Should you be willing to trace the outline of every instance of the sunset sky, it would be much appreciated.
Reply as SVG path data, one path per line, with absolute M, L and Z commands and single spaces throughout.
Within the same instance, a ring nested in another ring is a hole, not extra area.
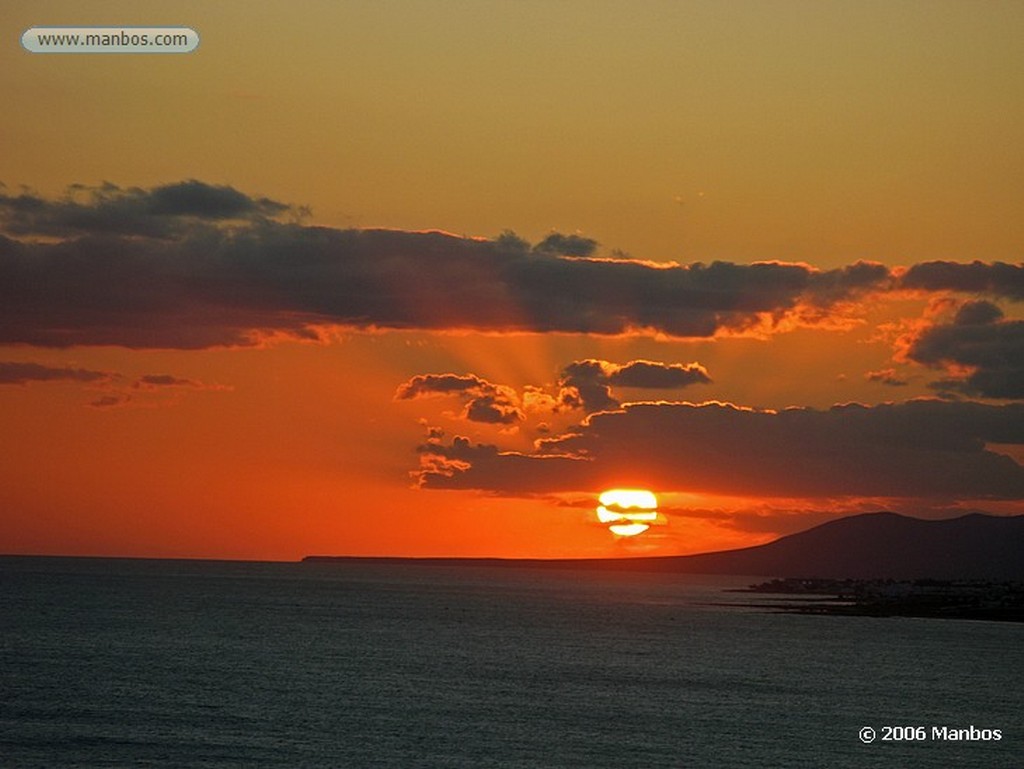
M 1020 2 L 720 2 L 393 2 L 129 3 L 5 2 L 0 15 L 0 437 L 0 553 L 294 559 L 307 554 L 544 557 L 680 554 L 757 544 L 846 514 L 886 509 L 928 518 L 1024 512 L 1024 7 Z M 23 50 L 21 32 L 40 25 L 190 26 L 202 41 L 191 55 L 44 55 Z M 662 522 L 636 538 L 616 538 L 594 517 L 598 494 L 613 487 L 655 491 Z

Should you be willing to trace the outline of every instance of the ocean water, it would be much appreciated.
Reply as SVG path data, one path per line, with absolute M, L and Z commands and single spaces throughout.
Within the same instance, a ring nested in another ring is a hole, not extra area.
M 0 767 L 538 767 L 1021 767 L 1024 763 L 1024 627 L 1011 623 L 786 615 L 715 602 L 749 602 L 751 595 L 722 592 L 752 579 L 387 563 L 274 564 L 67 559 L 1 558 L 0 563 Z M 861 727 L 920 726 L 1002 730 L 998 742 L 904 741 L 861 743 Z

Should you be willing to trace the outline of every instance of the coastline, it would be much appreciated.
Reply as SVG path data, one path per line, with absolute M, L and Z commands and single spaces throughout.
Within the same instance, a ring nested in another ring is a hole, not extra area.
M 775 579 L 730 592 L 744 592 L 771 595 L 801 596 L 780 603 L 756 605 L 788 613 L 842 616 L 900 617 L 958 619 L 1011 622 L 1024 622 L 1024 583 L 1012 581 L 978 580 L 935 580 L 929 579 L 907 580 L 811 579 L 786 578 Z

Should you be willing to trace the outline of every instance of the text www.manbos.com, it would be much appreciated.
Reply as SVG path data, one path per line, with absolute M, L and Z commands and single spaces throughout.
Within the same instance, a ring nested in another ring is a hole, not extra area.
M 32 53 L 118 53 L 149 52 L 182 53 L 194 51 L 198 44 L 198 34 L 189 27 L 122 28 L 73 28 L 39 27 L 26 30 L 22 37 L 22 46 Z

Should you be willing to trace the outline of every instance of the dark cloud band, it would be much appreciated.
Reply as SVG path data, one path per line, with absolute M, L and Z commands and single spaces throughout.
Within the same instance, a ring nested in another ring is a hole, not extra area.
M 118 345 L 135 348 L 199 348 L 220 345 L 252 345 L 270 333 L 317 339 L 322 327 L 547 332 L 611 335 L 636 333 L 688 338 L 771 331 L 790 318 L 806 324 L 828 323 L 833 308 L 871 293 L 899 288 L 934 291 L 967 291 L 1014 299 L 1024 297 L 1024 269 L 1021 265 L 933 262 L 915 265 L 897 278 L 882 264 L 862 262 L 831 270 L 780 262 L 660 265 L 623 258 L 596 258 L 596 241 L 581 236 L 552 233 L 534 247 L 509 232 L 492 240 L 457 237 L 446 233 L 338 229 L 300 225 L 304 211 L 269 198 L 249 196 L 231 187 L 192 180 L 150 188 L 77 187 L 58 200 L 31 193 L 0 196 L 0 342 L 43 346 Z
M 478 489 L 505 493 L 593 491 L 618 485 L 665 490 L 773 497 L 849 497 L 864 496 L 963 499 L 1024 499 L 1024 469 L 1009 457 L 986 449 L 987 443 L 1024 445 L 1024 405 L 993 406 L 930 400 L 874 406 L 846 405 L 824 410 L 793 408 L 778 412 L 747 409 L 724 404 L 646 403 L 624 405 L 621 410 L 594 414 L 569 433 L 541 441 L 538 450 L 529 454 L 508 452 L 458 439 L 445 446 L 435 442 L 419 447 L 426 460 L 419 480 L 424 487 Z
M 282 333 L 316 338 L 315 327 L 332 324 L 358 328 L 437 329 L 615 334 L 636 332 L 700 338 L 769 325 L 801 305 L 822 308 L 885 284 L 890 276 L 882 265 L 864 263 L 823 272 L 801 264 L 765 263 L 742 265 L 723 262 L 663 267 L 626 259 L 595 259 L 594 241 L 578 236 L 550 235 L 534 248 L 510 234 L 491 240 L 461 238 L 443 233 L 330 229 L 279 220 L 292 209 L 277 201 L 247 196 L 233 189 L 191 181 L 144 190 L 107 187 L 80 190 L 61 201 L 34 195 L 0 196 L 0 342 L 45 346 L 118 345 L 129 347 L 184 348 L 254 344 L 262 333 Z
M 27 191 L 15 196 L 0 192 L 0 223 L 3 231 L 16 236 L 64 237 L 101 234 L 169 238 L 185 234 L 191 221 L 256 221 L 277 217 L 293 209 L 285 204 L 265 198 L 253 198 L 230 187 L 206 184 L 195 179 L 148 189 L 119 187 L 108 183 L 98 187 L 72 186 L 62 199 L 53 200 Z

